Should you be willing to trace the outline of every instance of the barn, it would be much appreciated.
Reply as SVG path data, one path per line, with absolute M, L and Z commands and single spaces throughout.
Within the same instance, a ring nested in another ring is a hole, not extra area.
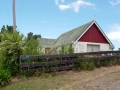
M 98 24 L 95 20 L 93 20 L 89 22 L 74 29 L 69 31 L 62 34 L 55 40 L 54 39 L 55 43 L 54 41 L 54 46 L 56 46 L 58 50 L 60 49 L 62 45 L 68 46 L 66 45 L 72 44 L 72 46 L 74 49 L 74 53 L 90 52 L 105 51 L 112 51 L 114 48 L 114 46 L 109 39 L 105 34 Z

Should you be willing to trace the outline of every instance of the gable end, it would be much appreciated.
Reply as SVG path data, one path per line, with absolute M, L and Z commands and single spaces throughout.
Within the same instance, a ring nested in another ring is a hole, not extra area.
M 90 42 L 101 43 L 105 43 L 109 44 L 109 42 L 107 40 L 103 35 L 99 29 L 96 25 L 95 23 L 93 24 L 92 25 L 85 33 L 78 41 L 86 42 Z

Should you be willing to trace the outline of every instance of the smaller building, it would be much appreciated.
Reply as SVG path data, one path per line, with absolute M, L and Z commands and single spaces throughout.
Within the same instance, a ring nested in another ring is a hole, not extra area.
M 105 51 L 112 51 L 114 48 L 114 46 L 109 39 L 105 34 L 98 24 L 95 20 L 91 21 L 85 24 L 74 29 L 69 31 L 62 34 L 56 39 L 42 39 L 42 37 L 39 44 L 43 46 L 45 49 L 46 47 L 45 52 L 48 46 L 49 50 L 51 48 L 54 46 L 57 47 L 57 51 L 59 51 L 59 49 L 60 49 L 62 45 L 68 46 L 68 45 L 72 44 L 72 46 L 74 49 L 74 53 L 90 52 Z M 43 42 L 44 42 L 44 44 L 40 43 Z
M 40 46 L 42 46 L 42 49 L 43 53 L 47 53 L 52 47 L 53 49 L 54 44 L 55 46 L 56 39 L 43 38 L 39 38 L 37 39 Z

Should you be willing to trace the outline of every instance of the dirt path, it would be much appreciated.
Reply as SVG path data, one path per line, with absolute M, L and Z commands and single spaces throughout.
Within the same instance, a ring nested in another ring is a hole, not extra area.
M 68 80 L 73 81 L 73 83 L 62 87 L 62 88 L 59 89 L 62 90 L 120 90 L 120 66 L 114 66 L 112 67 L 103 67 L 100 69 L 96 69 L 93 71 L 84 71 L 77 73 L 79 72 L 75 73 L 70 72 L 67 74 L 71 74 Z

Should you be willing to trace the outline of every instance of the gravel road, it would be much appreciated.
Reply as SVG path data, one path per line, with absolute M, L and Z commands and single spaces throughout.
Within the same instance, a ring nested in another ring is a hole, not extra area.
M 68 85 L 65 87 L 63 87 L 59 90 L 120 90 L 120 66 L 114 66 L 112 67 L 102 67 L 102 68 L 91 71 L 87 71 L 83 72 L 85 71 L 79 73 L 73 74 L 73 77 L 71 79 L 74 81 L 72 85 Z

